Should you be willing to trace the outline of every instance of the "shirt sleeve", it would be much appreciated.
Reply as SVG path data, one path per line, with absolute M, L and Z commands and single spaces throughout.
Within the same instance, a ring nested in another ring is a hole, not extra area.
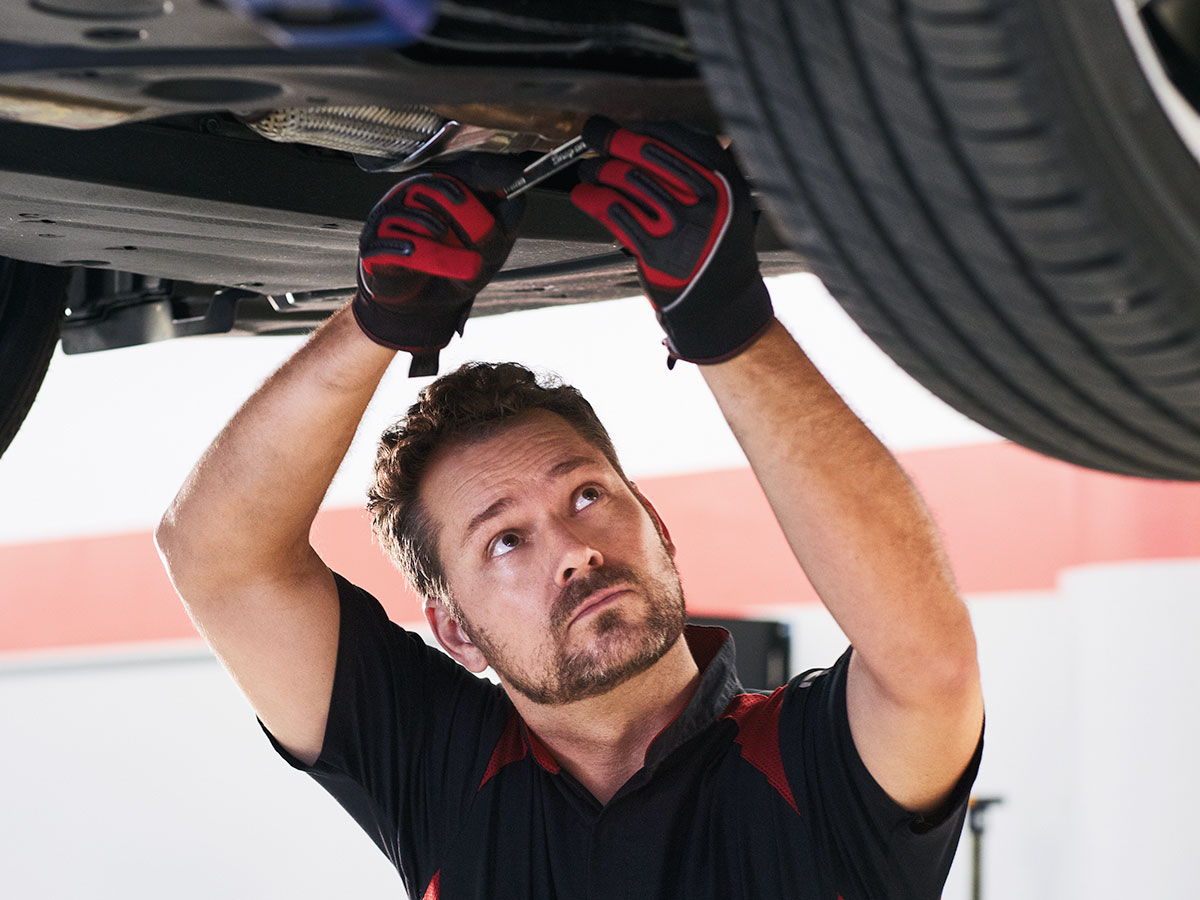
M 849 725 L 846 698 L 846 681 L 852 650 L 848 650 L 831 669 L 800 675 L 789 684 L 780 719 L 780 741 L 785 770 L 792 792 L 818 817 L 814 828 L 839 896 L 846 900 L 939 900 L 964 824 L 970 792 L 982 756 L 982 733 L 973 757 L 942 807 L 933 815 L 914 814 L 893 801 L 871 775 L 855 748 Z
M 448 656 L 391 622 L 374 596 L 335 574 L 340 606 L 337 660 L 329 714 L 321 753 L 312 766 L 307 766 L 287 752 L 264 727 L 272 746 L 292 766 L 308 773 L 347 810 L 398 869 L 411 896 L 420 896 L 439 863 L 435 853 L 453 835 L 476 790 L 504 722 L 509 701 L 500 688 L 471 674 Z

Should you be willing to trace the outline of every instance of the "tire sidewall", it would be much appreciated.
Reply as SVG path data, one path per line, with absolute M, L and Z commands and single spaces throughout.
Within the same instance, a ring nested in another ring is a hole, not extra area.
M 59 336 L 71 270 L 0 258 L 0 453 L 4 452 L 22 424 L 43 381 Z

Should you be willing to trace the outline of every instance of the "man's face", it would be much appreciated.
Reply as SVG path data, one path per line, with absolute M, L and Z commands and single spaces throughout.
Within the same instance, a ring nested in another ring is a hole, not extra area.
M 424 478 L 420 495 L 436 526 L 438 552 L 467 636 L 507 685 L 539 704 L 560 704 L 598 695 L 653 665 L 681 635 L 685 616 L 682 592 L 669 547 L 645 507 L 603 455 L 562 418 L 544 410 L 524 414 L 495 435 L 479 441 L 448 446 L 436 455 Z

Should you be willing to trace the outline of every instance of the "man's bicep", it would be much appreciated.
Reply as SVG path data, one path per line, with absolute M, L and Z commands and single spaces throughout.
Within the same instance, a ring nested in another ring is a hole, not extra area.
M 912 812 L 929 813 L 941 808 L 972 761 L 980 739 L 983 722 L 983 704 L 976 671 L 935 695 L 899 700 L 885 691 L 856 653 L 850 659 L 846 688 L 846 703 L 849 726 L 857 754 L 875 781 L 900 806 Z
M 186 605 L 199 630 L 250 703 L 259 719 L 283 748 L 300 761 L 310 765 L 321 753 L 336 667 L 339 633 L 339 598 L 333 574 L 314 553 L 287 575 L 225 589 L 220 596 L 199 597 Z

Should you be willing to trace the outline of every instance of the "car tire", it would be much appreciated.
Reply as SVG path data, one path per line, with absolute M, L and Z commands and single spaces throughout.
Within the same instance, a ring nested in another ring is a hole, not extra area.
M 62 316 L 71 270 L 0 258 L 0 455 L 6 450 L 25 418 L 42 383 L 60 332 Z
M 1200 166 L 1177 117 L 1171 118 L 1153 65 L 1112 0 L 686 0 L 685 20 L 724 126 L 779 227 L 860 327 L 901 366 L 943 400 L 997 433 L 1050 456 L 1113 473 L 1200 481 Z

